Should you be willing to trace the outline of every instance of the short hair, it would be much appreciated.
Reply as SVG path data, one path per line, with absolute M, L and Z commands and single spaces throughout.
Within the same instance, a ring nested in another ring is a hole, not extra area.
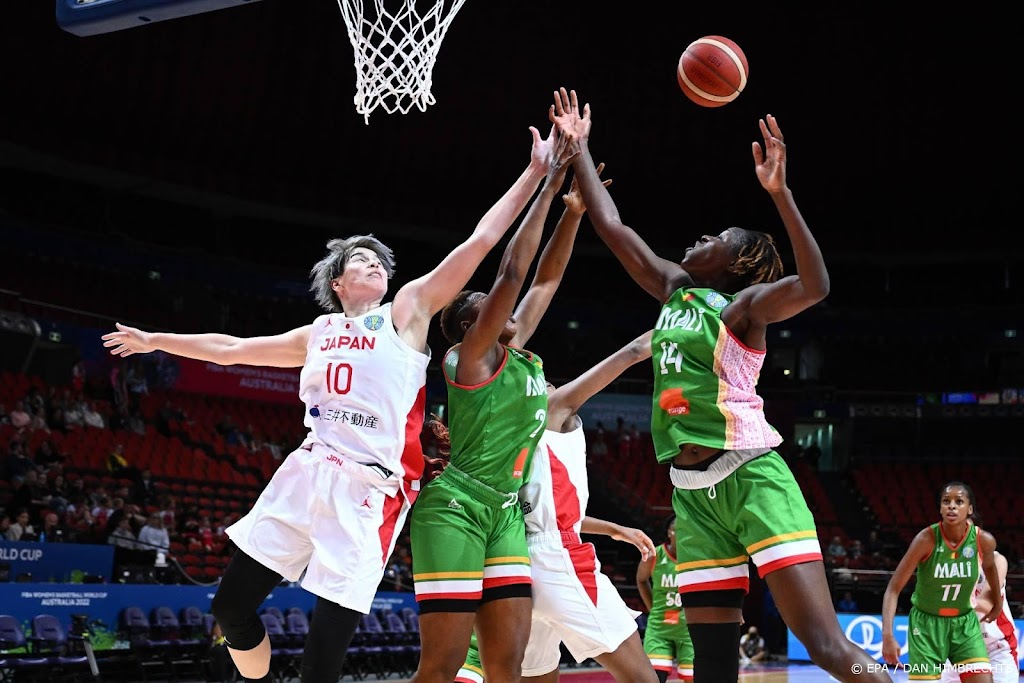
M 743 229 L 739 231 L 741 237 L 739 250 L 736 258 L 729 271 L 740 278 L 744 287 L 756 284 L 775 282 L 783 276 L 783 265 L 774 238 L 766 233 Z
M 461 324 L 463 318 L 471 297 L 476 292 L 472 290 L 463 290 L 450 302 L 444 308 L 441 313 L 440 322 L 442 332 L 447 340 L 453 345 L 462 341 L 464 334 Z
M 335 237 L 326 243 L 328 254 L 313 266 L 310 272 L 311 281 L 310 290 L 314 293 L 317 303 L 328 312 L 344 312 L 340 301 L 331 286 L 331 282 L 343 273 L 347 262 L 356 248 L 367 248 L 374 252 L 380 261 L 389 279 L 394 276 L 395 268 L 394 252 L 371 234 L 359 235 L 343 239 Z
M 664 524 L 664 529 L 666 536 L 670 531 L 674 530 L 676 520 L 676 516 L 674 514 L 667 517 Z

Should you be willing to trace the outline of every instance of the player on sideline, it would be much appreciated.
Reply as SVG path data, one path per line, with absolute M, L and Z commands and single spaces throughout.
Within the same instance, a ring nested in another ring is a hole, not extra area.
M 598 234 L 638 284 L 663 305 L 653 336 L 655 389 L 651 430 L 659 463 L 671 463 L 674 511 L 677 517 L 678 585 L 694 650 L 694 680 L 699 683 L 738 681 L 740 629 L 743 597 L 748 590 L 748 557 L 767 583 L 788 628 L 806 645 L 813 662 L 841 681 L 869 683 L 891 680 L 868 654 L 846 639 L 834 611 L 813 517 L 788 466 L 774 449 L 783 439 L 767 421 L 756 385 L 765 358 L 767 325 L 789 319 L 826 298 L 830 279 L 820 249 L 800 214 L 786 181 L 786 150 L 778 123 L 771 114 L 759 122 L 764 144 L 752 143 L 755 175 L 774 202 L 793 248 L 797 274 L 782 278 L 782 263 L 773 239 L 768 234 L 732 227 L 716 235 L 702 235 L 679 263 L 657 256 L 635 231 L 623 223 L 613 200 L 594 175 L 588 141 L 591 125 L 589 105 L 581 113 L 575 94 L 556 91 L 552 120 L 582 147 L 574 166 L 590 219 Z
M 1014 622 L 1008 600 L 1004 599 L 1002 611 L 994 622 L 980 621 L 981 628 L 992 669 L 993 683 L 1019 683 L 1018 641 L 1016 635 Z M 993 607 L 996 594 L 1006 595 L 1006 576 L 1008 572 L 1008 560 L 996 550 L 994 557 L 1000 582 L 1000 591 L 993 591 L 988 583 L 983 572 L 979 573 L 978 582 L 974 590 L 971 600 L 976 615 L 981 621 Z M 942 674 L 942 683 L 959 683 L 961 679 L 957 671 L 947 660 L 947 665 Z
M 527 481 L 518 493 L 524 511 L 533 586 L 533 607 L 530 634 L 523 661 L 523 679 L 540 683 L 554 683 L 559 680 L 560 644 L 564 644 L 578 663 L 592 657 L 621 683 L 654 683 L 658 679 L 646 656 L 638 632 L 636 613 L 628 607 L 601 569 L 593 544 L 583 542 L 579 534 L 598 534 L 635 545 L 640 550 L 642 563 L 654 555 L 654 542 L 642 531 L 586 516 L 589 492 L 584 428 L 578 413 L 581 406 L 629 367 L 650 357 L 650 334 L 649 330 L 571 382 L 558 387 L 548 386 L 548 423 L 535 453 Z M 475 642 L 471 642 L 467 659 L 455 680 L 459 683 L 479 683 L 485 679 Z
M 979 528 L 972 520 L 975 499 L 972 489 L 965 483 L 954 480 L 941 489 L 939 510 L 941 521 L 923 529 L 916 535 L 892 576 L 885 592 L 882 605 L 883 637 L 882 655 L 885 662 L 893 666 L 898 662 L 900 647 L 894 636 L 893 625 L 899 595 L 916 571 L 917 575 L 908 622 L 909 673 L 911 680 L 940 680 L 945 663 L 949 660 L 962 681 L 970 677 L 971 683 L 993 683 L 992 671 L 979 621 L 971 605 L 972 594 L 982 571 L 989 586 L 1002 586 L 994 556 L 997 544 L 992 534 Z M 995 622 L 1004 611 L 1002 590 L 993 592 L 991 607 L 980 622 Z
M 666 520 L 666 541 L 657 548 L 656 555 L 649 560 L 638 565 L 636 576 L 636 585 L 649 613 L 643 641 L 644 649 L 657 673 L 660 683 L 665 683 L 675 665 L 679 677 L 685 681 L 693 681 L 693 648 L 677 588 L 675 514 Z
M 302 660 L 302 683 L 338 683 L 345 656 L 361 615 L 369 611 L 388 558 L 417 491 L 424 464 L 419 437 L 424 416 L 426 369 L 430 357 L 427 336 L 430 321 L 467 283 L 481 262 L 519 215 L 547 173 L 550 144 L 535 134 L 530 164 L 500 200 L 482 218 L 473 233 L 430 272 L 401 286 L 391 303 L 382 303 L 395 267 L 393 251 L 371 235 L 329 240 L 327 255 L 311 269 L 312 290 L 326 313 L 307 325 L 276 336 L 242 338 L 221 334 L 177 334 L 146 332 L 120 324 L 102 339 L 112 354 L 122 356 L 159 351 L 218 364 L 301 368 L 299 396 L 306 406 L 305 426 L 310 430 L 303 444 L 283 461 L 249 513 L 227 530 L 237 548 L 213 598 L 212 610 L 227 639 L 229 651 L 240 674 L 248 680 L 270 682 L 271 645 L 256 609 L 285 577 L 318 596 Z

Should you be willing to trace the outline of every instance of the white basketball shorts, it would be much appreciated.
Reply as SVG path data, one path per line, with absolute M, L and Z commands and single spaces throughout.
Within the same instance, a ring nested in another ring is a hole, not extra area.
M 410 506 L 401 489 L 397 473 L 385 478 L 378 469 L 353 462 L 323 446 L 306 445 L 291 453 L 282 463 L 250 511 L 225 531 L 240 550 L 291 582 L 301 580 L 302 587 L 318 596 L 359 612 L 368 614 L 388 559 L 405 522 Z
M 568 542 L 563 548 L 561 534 L 533 534 L 528 538 L 533 584 L 533 614 L 530 637 L 523 662 L 523 676 L 539 676 L 558 668 L 560 657 L 559 643 L 563 642 L 577 662 L 614 651 L 638 629 L 636 617 L 640 614 L 627 606 L 607 576 L 602 573 L 592 544 Z

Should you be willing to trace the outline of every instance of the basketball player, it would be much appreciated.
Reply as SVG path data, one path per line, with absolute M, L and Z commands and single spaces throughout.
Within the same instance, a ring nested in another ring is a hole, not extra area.
M 992 671 L 993 683 L 1017 683 L 1019 679 L 1018 643 L 1013 619 L 1008 600 L 1004 598 L 1002 611 L 994 622 L 980 621 L 981 631 L 984 638 Z M 993 553 L 1001 588 L 995 592 L 986 580 L 984 572 L 980 572 L 971 600 L 976 615 L 982 621 L 992 608 L 997 594 L 1006 595 L 1006 576 L 1008 572 L 1008 561 L 999 551 Z M 955 667 L 948 660 L 941 676 L 943 683 L 958 683 L 962 680 Z
M 894 635 L 893 624 L 899 595 L 916 570 L 916 578 L 908 624 L 909 674 L 913 680 L 940 680 L 947 659 L 962 681 L 968 678 L 974 683 L 993 683 L 992 670 L 979 620 L 971 606 L 972 595 L 981 572 L 990 586 L 1002 586 L 994 556 L 997 544 L 993 536 L 971 521 L 976 498 L 968 484 L 954 480 L 941 489 L 939 510 L 941 521 L 923 529 L 916 535 L 892 576 L 884 594 L 882 609 L 883 631 L 882 655 L 885 662 L 895 666 L 900 655 L 900 647 Z M 991 608 L 981 617 L 981 622 L 995 622 L 1003 612 L 1003 597 L 1001 589 L 992 594 Z
M 415 498 L 424 463 L 419 440 L 425 404 L 426 367 L 430 357 L 427 336 L 430 319 L 466 285 L 479 264 L 524 208 L 547 173 L 552 144 L 532 129 L 533 145 L 530 164 L 503 197 L 485 214 L 470 237 L 451 252 L 434 270 L 400 287 L 391 303 L 382 304 L 394 267 L 393 251 L 371 235 L 329 240 L 327 255 L 311 269 L 312 290 L 327 313 L 305 326 L 277 336 L 242 338 L 219 334 L 156 334 L 117 324 L 117 331 L 103 336 L 105 346 L 118 356 L 159 351 L 223 365 L 301 367 L 299 397 L 306 405 L 305 425 L 310 429 L 304 444 L 283 461 L 250 512 L 226 531 L 237 548 L 213 599 L 212 610 L 225 635 L 232 658 L 243 678 L 270 682 L 270 643 L 256 610 L 282 578 L 298 581 L 318 598 L 302 661 L 302 683 L 336 683 L 361 614 L 367 613 L 411 504 Z
M 528 480 L 519 491 L 520 504 L 524 510 L 533 588 L 533 607 L 529 637 L 522 666 L 523 679 L 540 683 L 557 683 L 562 642 L 578 663 L 592 657 L 619 682 L 654 683 L 658 679 L 643 649 L 636 622 L 637 613 L 629 609 L 601 568 L 593 545 L 582 541 L 579 534 L 600 534 L 637 546 L 643 563 L 656 552 L 651 539 L 642 531 L 586 516 L 589 493 L 585 436 L 579 408 L 629 367 L 650 357 L 650 334 L 649 330 L 574 380 L 558 388 L 548 385 L 548 423 L 533 457 Z M 468 657 L 454 680 L 458 683 L 482 683 L 484 676 L 475 642 L 471 642 Z
M 649 613 L 643 641 L 644 649 L 657 673 L 660 683 L 666 683 L 674 664 L 680 678 L 685 681 L 693 681 L 693 648 L 677 588 L 675 515 L 671 515 L 666 522 L 666 541 L 658 547 L 655 556 L 637 566 L 636 585 Z
M 442 368 L 447 385 L 451 450 L 449 464 L 423 489 L 410 519 L 414 586 L 421 617 L 421 656 L 414 683 L 451 683 L 465 658 L 475 623 L 486 667 L 494 682 L 519 681 L 523 655 L 529 632 L 531 605 L 531 581 L 522 510 L 518 504 L 518 492 L 547 419 L 547 390 L 541 358 L 519 346 L 534 333 L 539 318 L 524 310 L 524 330 L 517 329 L 517 318 L 512 315 L 526 276 L 537 253 L 547 212 L 564 179 L 575 149 L 553 129 L 546 143 L 550 150 L 546 182 L 505 251 L 490 293 L 463 291 L 441 311 L 441 328 L 452 345 L 443 358 Z
M 793 247 L 797 274 L 782 278 L 782 262 L 773 239 L 768 234 L 732 227 L 716 235 L 702 235 L 679 263 L 657 256 L 635 231 L 623 223 L 609 193 L 595 180 L 588 143 L 591 121 L 589 106 L 581 112 L 575 95 L 556 91 L 552 118 L 563 134 L 572 136 L 582 147 L 574 166 L 592 225 L 636 282 L 663 305 L 653 336 L 655 389 L 651 430 L 659 463 L 671 463 L 674 511 L 677 517 L 678 586 L 694 650 L 694 679 L 697 683 L 737 681 L 742 599 L 748 591 L 748 559 L 752 559 L 769 586 L 787 626 L 806 645 L 813 662 L 841 681 L 891 681 L 872 666 L 874 660 L 845 637 L 833 608 L 813 518 L 791 472 L 775 449 L 783 439 L 766 420 L 756 384 L 765 356 L 767 325 L 791 318 L 827 297 L 830 280 L 820 251 L 798 209 L 786 181 L 786 149 L 775 117 L 759 121 L 765 148 L 755 142 L 752 149 L 756 176 L 775 204 Z

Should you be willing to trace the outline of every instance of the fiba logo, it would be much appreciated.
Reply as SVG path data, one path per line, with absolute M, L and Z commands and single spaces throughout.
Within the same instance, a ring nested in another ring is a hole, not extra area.
M 875 659 L 881 661 L 882 641 L 882 622 L 879 617 L 867 615 L 860 615 L 851 620 L 846 627 L 845 634 L 850 641 L 865 651 Z M 907 625 L 896 625 L 895 630 L 904 636 L 904 640 L 900 652 L 901 657 L 909 651 L 905 636 L 907 629 Z

